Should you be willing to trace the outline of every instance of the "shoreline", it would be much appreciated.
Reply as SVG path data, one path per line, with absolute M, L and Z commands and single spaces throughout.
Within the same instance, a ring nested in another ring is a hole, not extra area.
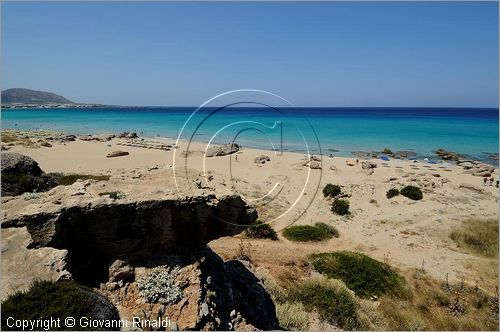
M 421 154 L 411 149 L 391 151 L 389 148 L 389 153 L 384 153 L 385 148 L 381 151 L 363 151 L 357 150 L 353 151 L 340 148 L 324 148 L 320 146 L 321 151 L 314 150 L 310 150 L 309 154 L 314 155 L 319 155 L 325 158 L 340 158 L 366 160 L 379 160 L 388 161 L 380 157 L 385 157 L 391 160 L 407 161 L 431 164 L 449 164 L 456 165 L 456 162 L 460 160 L 480 162 L 499 168 L 498 153 L 490 152 L 481 152 L 489 156 L 482 159 L 471 156 L 455 151 L 449 151 L 439 148 L 435 149 L 433 155 Z M 63 131 L 39 130 L 27 130 L 7 128 L 2 128 L 1 133 L 17 133 L 28 136 L 33 133 L 33 138 L 40 139 L 55 136 L 59 136 L 72 135 L 78 138 L 87 136 L 100 137 L 113 136 L 114 139 L 121 134 L 99 133 L 101 134 L 86 134 L 74 133 Z M 165 141 L 170 144 L 177 142 L 177 138 L 164 136 L 151 136 L 141 135 L 136 138 L 137 141 Z M 245 149 L 250 149 L 264 151 L 269 153 L 277 151 L 263 147 L 236 142 L 241 145 Z M 446 160 L 441 158 L 437 152 L 442 149 L 446 154 L 455 155 L 458 160 Z M 299 150 L 283 149 L 283 153 L 307 154 L 307 150 Z M 191 140 L 197 144 L 205 144 L 209 141 L 201 140 Z M 219 142 L 215 142 L 214 145 L 222 145 L 228 143 Z M 179 142 L 188 142 L 184 139 L 180 139 Z

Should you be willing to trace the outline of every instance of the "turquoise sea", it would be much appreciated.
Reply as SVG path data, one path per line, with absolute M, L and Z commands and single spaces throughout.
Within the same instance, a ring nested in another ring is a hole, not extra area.
M 326 155 L 350 156 L 352 151 L 380 151 L 387 146 L 394 151 L 401 150 L 413 151 L 421 157 L 435 157 L 433 151 L 442 148 L 493 163 L 499 163 L 488 156 L 499 154 L 499 109 L 453 108 L 280 108 L 246 107 L 207 108 L 194 112 L 196 108 L 182 107 L 106 107 L 102 108 L 36 109 L 3 109 L 1 113 L 2 128 L 50 130 L 81 134 L 114 133 L 125 131 L 135 131 L 147 137 L 161 136 L 175 139 L 180 134 L 181 139 L 207 142 L 213 139 L 217 144 L 234 140 L 244 146 L 289 151 L 309 151 Z

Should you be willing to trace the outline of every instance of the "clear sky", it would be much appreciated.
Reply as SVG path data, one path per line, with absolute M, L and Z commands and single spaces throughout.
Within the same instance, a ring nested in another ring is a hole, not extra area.
M 217 94 L 233 89 L 250 88 L 266 90 L 278 94 L 299 106 L 429 106 L 498 107 L 499 74 L 498 59 L 498 3 L 456 2 L 381 3 L 343 2 L 287 3 L 247 3 L 111 2 L 105 3 L 87 2 L 15 3 L 2 1 L 2 88 L 22 87 L 58 93 L 74 101 L 129 105 L 198 105 Z

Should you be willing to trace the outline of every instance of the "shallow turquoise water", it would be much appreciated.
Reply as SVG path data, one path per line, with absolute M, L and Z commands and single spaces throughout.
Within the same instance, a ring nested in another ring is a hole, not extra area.
M 1 114 L 2 128 L 57 130 L 72 133 L 117 133 L 123 131 L 133 131 L 142 132 L 144 136 L 160 136 L 174 138 L 180 133 L 183 140 L 208 141 L 215 135 L 214 142 L 221 143 L 233 140 L 246 146 L 268 149 L 281 149 L 291 151 L 310 151 L 318 154 L 320 148 L 323 154 L 331 154 L 331 149 L 340 150 L 334 155 L 350 155 L 350 151 L 379 151 L 385 147 L 395 150 L 411 150 L 423 156 L 432 156 L 435 149 L 442 148 L 468 155 L 483 160 L 490 154 L 499 152 L 499 122 L 498 109 L 416 108 L 258 108 L 247 107 L 216 109 L 204 109 L 192 115 L 195 109 L 174 107 L 164 108 L 111 108 L 76 109 L 4 109 Z M 183 126 L 190 117 L 183 131 Z

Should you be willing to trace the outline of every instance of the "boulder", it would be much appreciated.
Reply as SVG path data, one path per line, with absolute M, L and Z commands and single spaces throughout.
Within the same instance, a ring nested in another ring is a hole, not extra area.
M 224 156 L 230 154 L 235 153 L 239 151 L 241 147 L 237 143 L 233 143 L 233 144 L 229 143 L 229 144 L 219 146 L 215 146 L 209 147 L 205 153 L 205 157 Z
M 138 137 L 138 136 L 136 132 L 123 132 L 117 135 L 118 138 L 137 139 Z
M 460 157 L 457 153 L 445 150 L 446 149 L 439 149 L 434 152 L 441 158 L 441 159 L 446 160 L 458 161 Z
M 30 157 L 18 153 L 8 152 L 3 152 L 1 156 L 2 161 L 1 166 L 1 177 L 2 181 L 1 192 L 2 196 L 12 196 L 19 195 L 26 192 L 36 192 L 49 190 L 57 185 L 57 181 L 55 177 L 51 175 L 45 174 L 39 166 L 37 162 Z
M 472 168 L 473 166 L 474 168 L 474 164 L 472 162 L 466 161 L 459 164 L 459 165 L 463 167 L 463 168 L 467 170 Z
M 260 156 L 255 158 L 254 161 L 257 164 L 263 164 L 270 161 L 270 160 L 269 156 L 265 155 L 260 155 Z
M 110 266 L 108 270 L 109 280 L 110 282 L 127 281 L 133 280 L 134 276 L 134 268 L 131 266 L 125 261 L 120 259 L 116 259 Z
M 80 140 L 87 141 L 92 141 L 105 142 L 109 141 L 113 138 L 116 136 L 112 134 L 90 135 L 90 134 L 88 135 L 84 135 L 79 137 Z
M 125 151 L 117 150 L 118 151 L 114 151 L 106 155 L 106 157 L 110 158 L 115 157 L 124 156 L 129 155 L 129 152 Z
M 361 165 L 362 169 L 370 169 L 377 168 L 377 163 L 376 163 L 372 161 L 364 161 L 360 163 L 362 164 Z
M 43 172 L 39 166 L 37 162 L 30 157 L 19 153 L 10 152 L 6 152 L 1 154 L 1 170 L 2 174 L 14 174 L 34 176 L 39 176 L 43 174 Z
M 312 169 L 320 169 L 322 168 L 321 163 L 322 162 L 316 161 L 310 161 L 309 164 L 309 168 Z

